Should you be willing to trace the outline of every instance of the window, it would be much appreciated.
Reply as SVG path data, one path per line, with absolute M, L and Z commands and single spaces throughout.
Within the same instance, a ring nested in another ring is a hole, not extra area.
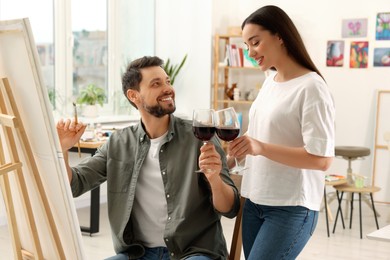
M 31 25 L 40 60 L 41 68 L 45 84 L 48 90 L 49 98 L 55 107 L 55 95 L 56 97 L 54 79 L 54 51 L 53 44 L 54 40 L 53 5 L 53 0 L 40 0 L 39 9 L 34 1 L 22 0 L 0 0 L 0 20 L 19 19 L 28 17 Z M 19 7 L 23 6 L 23 8 Z
M 61 115 L 67 115 L 72 114 L 72 104 L 82 87 L 89 83 L 93 83 L 106 89 L 107 99 L 101 114 L 112 115 L 128 114 L 134 112 L 134 110 L 122 93 L 121 76 L 128 62 L 141 56 L 154 55 L 154 33 L 155 0 L 119 0 L 115 1 L 99 0 L 66 1 L 60 0 L 41 0 L 38 4 L 30 0 L 0 0 L 0 19 L 15 19 L 25 17 L 29 18 L 40 58 L 44 80 L 54 109 Z
M 72 90 L 70 94 L 75 97 L 79 94 L 80 90 L 90 84 L 94 84 L 105 89 L 105 92 L 108 93 L 107 75 L 108 69 L 107 28 L 107 5 L 105 0 L 84 0 L 82 1 L 72 1 L 71 12 L 72 34 L 73 38 L 72 55 L 73 60 L 72 65 Z M 93 6 L 93 12 L 89 11 L 91 6 Z

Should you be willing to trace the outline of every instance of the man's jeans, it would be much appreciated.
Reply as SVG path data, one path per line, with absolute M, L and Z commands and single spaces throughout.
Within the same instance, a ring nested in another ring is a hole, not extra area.
M 145 253 L 143 257 L 136 260 L 170 260 L 169 253 L 166 247 L 156 247 L 154 248 L 145 248 Z M 105 260 L 127 260 L 129 259 L 126 253 L 119 253 L 118 255 L 111 257 L 110 257 Z M 187 258 L 184 259 L 187 260 L 211 260 L 211 258 L 204 256 L 191 256 Z

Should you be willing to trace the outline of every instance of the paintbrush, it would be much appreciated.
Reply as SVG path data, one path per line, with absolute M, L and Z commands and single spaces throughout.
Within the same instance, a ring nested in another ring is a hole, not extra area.
M 74 119 L 76 127 L 78 123 L 77 109 L 76 105 L 73 101 L 74 115 Z M 81 157 L 80 142 L 80 140 L 78 140 L 78 153 L 79 157 Z

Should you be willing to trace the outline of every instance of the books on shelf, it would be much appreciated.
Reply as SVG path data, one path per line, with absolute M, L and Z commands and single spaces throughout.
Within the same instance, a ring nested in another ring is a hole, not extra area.
M 248 50 L 241 47 L 236 44 L 227 44 L 226 47 L 226 56 L 228 60 L 228 66 L 235 67 L 258 67 L 258 65 L 256 61 L 248 55 Z
M 246 49 L 243 50 L 244 60 L 244 66 L 247 67 L 259 67 L 259 66 L 256 61 L 256 60 L 250 57 L 249 56 L 248 50 Z
M 346 177 L 342 175 L 333 174 L 329 174 L 325 176 L 325 180 L 328 181 L 337 181 L 345 179 Z

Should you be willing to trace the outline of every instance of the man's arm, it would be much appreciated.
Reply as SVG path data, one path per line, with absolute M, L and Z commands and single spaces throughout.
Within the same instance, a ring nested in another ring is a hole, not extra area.
M 232 187 L 224 182 L 221 177 L 222 167 L 222 162 L 220 154 L 216 150 L 215 146 L 211 142 L 201 147 L 201 154 L 199 158 L 199 165 L 209 182 L 212 192 L 213 204 L 215 209 L 222 213 L 226 213 L 232 210 L 234 206 L 235 200 L 235 193 Z
M 75 122 L 70 120 L 71 119 L 65 119 L 67 120 L 60 119 L 57 123 L 56 127 L 60 142 L 63 154 L 69 180 L 70 183 L 72 179 L 72 171 L 70 166 L 69 165 L 68 150 L 74 146 L 79 140 L 84 132 L 87 126 L 81 123 L 75 124 Z

